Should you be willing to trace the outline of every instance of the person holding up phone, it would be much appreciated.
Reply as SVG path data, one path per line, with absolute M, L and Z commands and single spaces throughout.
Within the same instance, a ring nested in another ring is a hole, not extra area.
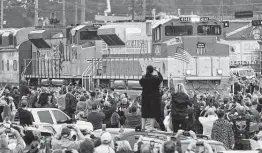
M 161 95 L 159 89 L 160 84 L 162 83 L 163 79 L 162 75 L 158 70 L 154 69 L 152 65 L 148 65 L 146 69 L 146 74 L 141 78 L 139 82 L 143 89 L 142 90 L 142 106 L 141 110 L 142 114 L 142 130 L 145 130 L 146 120 L 146 119 L 150 119 L 150 123 L 151 129 L 154 129 L 155 121 L 155 119 L 158 120 L 162 117 L 161 116 Z M 158 124 L 163 124 L 163 121 L 157 121 L 160 123 Z M 156 73 L 157 71 L 157 75 L 153 75 L 154 70 Z
M 211 146 L 205 141 L 201 141 L 193 140 L 188 146 L 186 152 L 187 153 L 213 153 L 213 150 Z M 194 152 L 193 150 L 194 148 Z
M 26 146 L 24 141 L 22 137 L 19 132 L 12 128 L 7 128 L 9 129 L 1 129 L 0 134 L 0 152 L 3 153 L 7 153 L 5 152 L 12 153 L 23 153 L 24 150 Z M 8 134 L 13 135 L 14 135 L 17 141 L 17 142 L 16 146 L 12 146 L 11 143 L 9 146 L 9 139 Z
M 57 133 L 55 137 L 53 138 L 51 142 L 53 150 L 54 149 L 73 149 L 77 150 L 80 146 L 80 145 L 85 139 L 84 135 L 81 133 L 80 129 L 73 125 L 68 125 L 64 127 L 63 127 L 61 131 L 61 133 Z M 77 133 L 78 141 L 74 141 L 71 137 L 71 130 L 75 130 Z

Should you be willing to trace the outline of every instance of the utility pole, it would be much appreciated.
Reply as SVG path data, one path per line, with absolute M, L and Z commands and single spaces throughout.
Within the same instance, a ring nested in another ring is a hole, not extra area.
M 3 4 L 4 6 L 4 0 L 1 0 L 1 29 L 3 29 L 3 18 L 4 8 Z
M 223 17 L 224 11 L 223 13 L 224 10 L 223 9 L 224 7 L 223 0 L 220 0 L 220 9 L 221 21 L 223 21 Z
M 38 19 L 39 21 L 38 13 L 39 9 L 38 8 L 38 0 L 35 0 L 35 26 L 38 26 Z
M 85 1 L 86 0 L 81 0 L 81 24 L 84 24 L 85 20 L 85 5 L 86 7 L 85 3 L 86 4 Z
M 66 12 L 65 14 L 66 9 L 66 5 L 65 0 L 63 0 L 62 4 L 63 2 L 62 6 L 63 4 L 63 18 L 62 16 L 63 20 L 63 25 L 65 28 L 66 24 Z
M 146 19 L 146 0 L 143 0 L 143 18 Z
M 132 0 L 132 22 L 134 22 L 135 16 L 135 0 Z
M 77 1 L 79 0 L 75 0 L 75 25 L 79 24 L 78 23 L 78 2 Z

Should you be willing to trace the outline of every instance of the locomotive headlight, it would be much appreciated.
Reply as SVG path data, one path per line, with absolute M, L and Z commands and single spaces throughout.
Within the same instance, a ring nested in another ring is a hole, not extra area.
M 219 69 L 218 68 L 217 72 L 220 76 L 221 75 L 223 74 L 223 70 Z
M 191 70 L 186 70 L 186 75 L 191 75 Z

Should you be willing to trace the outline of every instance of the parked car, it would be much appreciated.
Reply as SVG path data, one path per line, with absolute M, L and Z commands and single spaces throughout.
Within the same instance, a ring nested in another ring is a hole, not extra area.
M 149 138 L 160 139 L 162 140 L 168 138 L 166 137 L 171 137 L 175 135 L 174 133 L 171 133 L 159 131 L 155 131 L 151 132 L 147 131 L 135 131 L 135 129 L 124 129 L 124 131 L 123 133 L 119 133 L 120 129 L 118 128 L 113 129 L 109 128 L 108 128 L 105 130 L 111 134 L 115 142 L 120 141 L 127 140 L 130 144 L 132 148 L 133 149 L 140 136 L 146 137 Z M 207 136 L 201 135 L 197 135 L 199 141 L 204 141 L 211 145 L 212 148 L 214 149 L 215 153 L 218 153 L 218 151 L 226 151 L 228 150 L 224 144 L 220 142 L 213 140 L 209 140 Z M 183 153 L 187 150 L 187 147 L 193 139 L 190 137 L 182 136 L 180 140 L 181 142 L 181 148 Z M 101 129 L 100 130 L 96 130 L 92 133 L 97 137 L 100 137 L 103 132 Z
M 62 111 L 58 109 L 54 108 L 47 108 L 49 109 L 43 108 L 28 108 L 28 110 L 32 113 L 33 117 L 33 125 L 41 127 L 48 129 L 54 133 L 55 134 L 61 130 L 62 126 L 73 124 L 73 122 L 71 118 L 66 114 Z M 75 125 L 79 128 L 84 135 L 93 131 L 93 126 L 90 122 L 80 121 L 76 121 Z M 17 113 L 14 120 L 18 125 L 19 123 L 19 118 L 18 113 Z

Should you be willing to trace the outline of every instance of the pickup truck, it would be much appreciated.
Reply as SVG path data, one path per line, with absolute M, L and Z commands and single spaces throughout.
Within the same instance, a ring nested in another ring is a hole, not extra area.
M 57 134 L 56 133 L 61 131 L 62 126 L 67 125 L 73 124 L 72 119 L 66 114 L 60 110 L 55 108 L 28 108 L 28 110 L 32 113 L 33 117 L 33 125 L 45 128 L 53 132 L 53 134 Z M 83 134 L 89 133 L 93 131 L 93 125 L 89 122 L 81 121 L 77 121 L 75 125 L 81 130 Z M 19 119 L 18 112 L 15 117 L 14 122 L 17 124 L 19 124 Z

